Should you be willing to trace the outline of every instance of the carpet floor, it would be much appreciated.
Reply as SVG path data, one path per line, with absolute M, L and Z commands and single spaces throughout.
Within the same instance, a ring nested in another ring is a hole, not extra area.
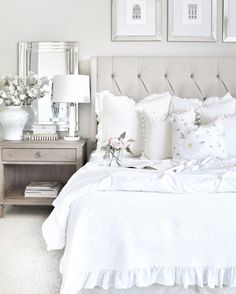
M 59 273 L 59 262 L 63 251 L 54 251 L 48 252 L 42 236 L 41 229 L 42 224 L 51 211 L 51 207 L 28 207 L 13 206 L 5 208 L 4 218 L 0 219 L 0 294 L 59 294 L 60 291 L 61 277 Z

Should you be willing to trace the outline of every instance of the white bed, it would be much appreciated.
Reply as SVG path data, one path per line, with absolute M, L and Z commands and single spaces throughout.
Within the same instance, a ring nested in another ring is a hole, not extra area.
M 181 293 L 236 293 L 236 232 L 235 228 L 236 218 L 236 200 L 235 196 L 236 186 L 236 159 L 224 161 L 210 158 L 198 164 L 194 161 L 141 162 L 140 160 L 125 160 L 123 168 L 106 168 L 99 159 L 89 163 L 72 177 L 54 204 L 55 208 L 43 227 L 43 232 L 49 249 L 66 248 L 60 267 L 63 278 L 61 294 L 94 293 L 153 293 L 157 294 L 168 293 L 172 294 Z M 109 90 L 115 94 L 126 94 L 139 100 L 151 92 L 169 91 L 183 97 L 203 97 L 222 95 L 229 91 L 236 97 L 236 86 L 232 74 L 236 58 L 150 57 L 102 57 L 92 60 L 92 92 L 104 90 Z M 95 139 L 96 129 L 96 119 L 92 100 L 92 120 L 91 137 Z M 139 169 L 140 165 L 151 166 L 154 170 Z M 206 286 L 203 288 L 195 288 L 190 285 Z M 230 288 L 212 289 L 228 285 Z M 129 170 L 128 166 L 137 167 Z

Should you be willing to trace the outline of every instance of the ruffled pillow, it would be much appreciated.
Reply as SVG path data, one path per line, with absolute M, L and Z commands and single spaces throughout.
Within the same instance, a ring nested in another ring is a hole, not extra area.
M 126 132 L 126 138 L 135 140 L 131 145 L 131 151 L 136 156 L 141 156 L 143 149 L 143 125 L 142 114 L 144 111 L 153 115 L 167 115 L 169 111 L 171 97 L 169 93 L 164 93 L 159 95 L 155 94 L 148 96 L 137 103 L 132 99 L 126 96 L 115 96 L 107 91 L 96 94 L 96 111 L 98 118 L 97 149 L 100 150 L 106 143 L 109 138 L 118 136 L 124 132 Z
M 171 113 L 179 113 L 193 109 L 200 114 L 200 121 L 205 124 L 211 121 L 216 120 L 219 116 L 224 115 L 230 115 L 235 114 L 236 107 L 236 103 L 235 98 L 233 98 L 229 92 L 225 96 L 221 97 L 212 97 L 208 98 L 204 101 L 200 100 L 196 98 L 182 98 L 175 96 L 172 97 L 171 102 Z

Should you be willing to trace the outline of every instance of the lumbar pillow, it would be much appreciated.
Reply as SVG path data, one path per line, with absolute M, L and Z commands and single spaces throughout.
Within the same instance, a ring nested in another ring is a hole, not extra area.
M 156 160 L 160 160 L 167 159 L 172 157 L 172 117 L 170 116 L 164 117 L 156 116 L 152 114 L 145 112 L 143 114 L 145 126 L 144 130 L 144 156 L 149 159 Z M 177 119 L 180 119 L 185 122 L 185 121 L 189 123 L 194 123 L 195 119 L 195 112 L 192 110 L 173 116 Z
M 168 115 L 171 97 L 169 93 L 164 93 L 159 95 L 155 94 L 149 96 L 137 103 L 132 99 L 126 96 L 115 96 L 107 91 L 96 94 L 96 111 L 98 118 L 98 127 L 97 140 L 98 138 L 97 149 L 99 150 L 106 144 L 108 139 L 112 137 L 117 137 L 124 132 L 126 132 L 126 137 L 135 141 L 129 145 L 134 156 L 141 156 L 143 149 L 143 123 L 141 114 L 144 111 L 157 114 L 158 115 Z
M 178 119 L 173 119 L 172 130 L 172 157 L 175 159 L 194 159 L 198 160 L 203 159 L 207 157 L 216 157 L 223 158 L 227 157 L 227 151 L 225 137 L 224 127 L 224 123 L 223 119 L 219 118 L 217 120 L 211 123 L 204 125 L 197 126 L 196 124 L 188 123 Z

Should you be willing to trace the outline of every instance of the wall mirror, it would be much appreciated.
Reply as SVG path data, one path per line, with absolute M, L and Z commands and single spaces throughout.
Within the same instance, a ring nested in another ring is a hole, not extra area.
M 78 42 L 19 42 L 18 47 L 18 75 L 23 76 L 27 76 L 30 71 L 40 76 L 48 76 L 49 79 L 52 79 L 54 75 L 63 74 L 78 74 Z M 60 132 L 68 129 L 68 105 L 63 103 L 58 105 L 54 104 L 52 108 L 51 97 L 51 92 L 47 96 L 34 102 L 30 110 L 30 118 L 26 126 L 25 130 L 31 130 L 33 121 L 46 122 L 53 120 L 57 121 Z

